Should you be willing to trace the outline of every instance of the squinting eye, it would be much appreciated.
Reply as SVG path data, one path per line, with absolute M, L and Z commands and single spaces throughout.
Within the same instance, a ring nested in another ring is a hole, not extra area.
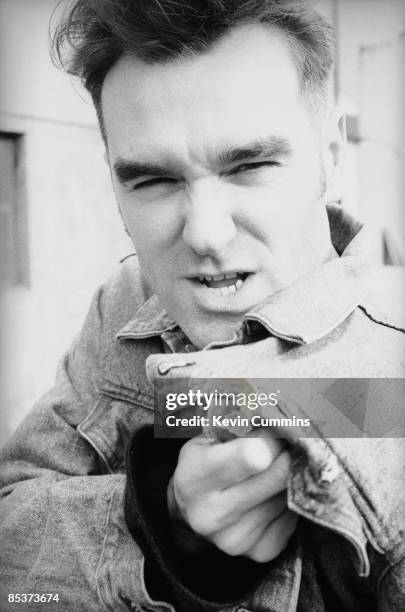
M 263 167 L 270 167 L 279 166 L 281 165 L 277 162 L 271 161 L 264 161 L 260 162 L 255 162 L 242 164 L 233 169 L 230 174 L 235 174 L 235 173 L 251 171 L 259 169 Z
M 142 182 L 138 183 L 133 186 L 133 190 L 139 190 L 139 189 L 151 187 L 156 185 L 168 183 L 166 184 L 173 184 L 177 182 L 177 181 L 178 180 L 167 177 L 157 177 L 155 178 L 146 180 Z

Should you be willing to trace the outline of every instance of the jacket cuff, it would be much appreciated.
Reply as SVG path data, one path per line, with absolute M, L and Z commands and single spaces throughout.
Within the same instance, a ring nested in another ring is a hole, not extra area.
M 251 594 L 267 572 L 266 564 L 258 564 L 243 557 L 230 557 L 212 545 L 192 534 L 188 546 L 180 545 L 178 525 L 174 524 L 167 507 L 167 487 L 176 467 L 180 449 L 187 440 L 167 439 L 154 439 L 152 426 L 147 426 L 138 431 L 133 438 L 127 452 L 127 485 L 125 499 L 125 518 L 129 531 L 143 551 L 145 558 L 145 581 L 151 597 L 172 602 L 179 609 L 198 611 L 216 610 L 220 606 L 237 604 Z

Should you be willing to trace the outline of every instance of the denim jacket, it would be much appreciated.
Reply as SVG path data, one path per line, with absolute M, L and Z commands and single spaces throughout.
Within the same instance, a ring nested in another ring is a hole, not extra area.
M 135 256 L 122 261 L 116 273 L 95 295 L 83 328 L 60 363 L 54 388 L 40 400 L 3 449 L 0 456 L 1 494 L 0 519 L 0 610 L 16 610 L 16 604 L 8 601 L 8 593 L 58 593 L 58 609 L 80 611 L 119 610 L 174 611 L 172 603 L 152 600 L 145 585 L 143 553 L 130 534 L 124 518 L 125 474 L 125 449 L 138 430 L 153 422 L 155 381 L 162 377 L 361 377 L 404 378 L 405 336 L 401 323 L 377 307 L 367 291 L 367 277 L 361 261 L 362 230 L 338 209 L 330 211 L 331 232 L 339 256 L 246 315 L 233 340 L 197 351 L 143 284 Z M 405 609 L 405 448 L 402 438 L 354 439 L 320 437 L 303 441 L 295 455 L 288 485 L 288 506 L 302 517 L 304 527 L 292 548 L 273 563 L 267 576 L 244 602 L 216 609 L 231 612 L 329 610 L 317 582 L 319 576 L 327 577 L 327 588 L 341 597 L 336 610 L 376 610 L 383 612 Z M 47 603 L 29 603 L 32 610 L 51 609 Z

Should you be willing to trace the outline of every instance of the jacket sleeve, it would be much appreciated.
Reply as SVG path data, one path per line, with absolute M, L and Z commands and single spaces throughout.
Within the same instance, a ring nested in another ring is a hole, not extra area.
M 330 556 L 327 544 L 328 534 L 333 533 L 349 544 L 351 555 L 338 561 L 343 566 L 349 562 L 351 575 L 357 577 L 357 584 L 369 584 L 382 610 L 389 610 L 383 606 L 388 584 L 397 598 L 405 597 L 404 559 L 405 552 L 405 437 L 330 437 L 327 418 L 323 429 L 322 420 L 306 434 L 297 437 L 297 429 L 292 426 L 281 425 L 273 427 L 273 433 L 288 440 L 292 455 L 292 465 L 288 485 L 288 506 L 325 536 L 322 562 L 327 568 Z M 293 361 L 295 377 L 299 372 L 299 357 L 275 359 L 271 338 L 257 342 L 188 354 L 188 364 L 178 364 L 178 357 L 153 355 L 147 359 L 148 376 L 157 386 L 163 378 L 167 389 L 169 379 L 175 383 L 178 377 L 197 382 L 200 386 L 214 379 L 214 388 L 206 387 L 211 392 L 221 380 L 234 379 L 248 383 L 247 388 L 255 392 L 263 391 L 263 384 L 274 390 L 274 384 L 268 374 L 278 366 L 277 376 L 278 384 L 288 381 L 288 371 Z M 283 410 L 273 416 L 286 418 L 311 416 L 295 397 L 293 405 L 283 402 Z M 379 410 L 377 417 L 382 424 L 396 411 L 390 409 L 390 397 L 387 393 L 378 404 Z M 386 381 L 385 389 L 396 385 L 397 378 Z M 231 430 L 232 435 L 245 435 L 242 428 Z M 159 363 L 164 360 L 165 367 L 159 372 Z M 346 388 L 349 378 L 338 384 Z M 381 388 L 376 384 L 376 394 Z M 217 428 L 222 436 L 223 428 Z M 321 552 L 317 550 L 319 562 Z M 213 429 L 209 434 L 215 436 Z
M 256 588 L 274 564 L 270 563 L 260 564 L 242 556 L 234 557 L 228 555 L 195 534 L 182 522 L 174 523 L 168 509 L 167 494 L 170 479 L 175 470 L 180 449 L 187 439 L 154 439 L 152 426 L 146 426 L 136 433 L 127 453 L 127 466 L 128 474 L 125 506 L 127 523 L 131 533 L 144 552 L 147 560 L 145 568 L 145 580 L 150 592 L 154 597 L 175 602 L 176 611 L 205 612 L 239 608 L 242 603 L 250 599 Z
M 102 329 L 102 289 L 95 297 L 83 328 L 59 367 L 55 387 L 40 400 L 0 453 L 0 607 L 1 611 L 14 610 L 13 594 L 33 594 L 29 609 L 38 610 L 53 609 L 97 611 L 104 609 L 117 611 L 130 609 L 132 601 L 145 601 L 145 605 L 155 610 L 142 584 L 143 556 L 135 541 L 129 534 L 124 517 L 125 474 L 110 474 L 93 448 L 78 432 L 77 426 L 94 405 L 97 396 L 99 340 Z M 36 601 L 37 595 L 45 594 L 58 596 L 59 604 Z

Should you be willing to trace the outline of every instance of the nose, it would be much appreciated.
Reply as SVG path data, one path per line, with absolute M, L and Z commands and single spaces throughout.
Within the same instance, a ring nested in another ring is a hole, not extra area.
M 201 256 L 215 256 L 220 254 L 224 249 L 235 237 L 237 232 L 232 215 L 232 209 L 228 199 L 220 186 L 210 184 L 208 180 L 201 180 L 188 191 L 184 216 L 183 240 L 189 247 Z

